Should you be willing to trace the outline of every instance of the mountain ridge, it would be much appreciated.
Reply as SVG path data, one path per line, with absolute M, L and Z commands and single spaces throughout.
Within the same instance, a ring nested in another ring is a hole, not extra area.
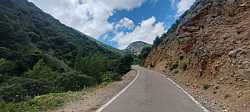
M 32 3 L 26 0 L 1 0 L 0 3 L 0 66 L 0 107 L 4 106 L 8 103 L 1 103 L 4 102 L 19 102 L 29 100 L 37 96 L 52 93 L 58 93 L 68 91 L 78 91 L 88 87 L 100 84 L 100 83 L 109 82 L 120 79 L 122 75 L 128 71 L 133 60 L 130 56 L 122 55 L 121 51 L 94 39 L 74 29 L 63 24 L 59 21 L 43 11 Z

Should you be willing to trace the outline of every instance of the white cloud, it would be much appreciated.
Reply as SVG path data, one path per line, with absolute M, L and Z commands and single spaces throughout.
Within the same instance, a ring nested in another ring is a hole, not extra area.
M 180 16 L 181 15 L 192 6 L 195 1 L 196 0 L 180 0 L 178 4 L 177 5 L 177 15 Z
M 177 15 L 176 13 L 177 17 L 181 16 L 184 12 L 190 8 L 196 0 L 170 0 L 170 2 L 171 2 L 173 7 L 176 7 Z
M 157 22 L 155 18 L 156 17 L 152 17 L 148 19 L 141 22 L 141 24 L 139 26 L 135 27 L 134 31 L 128 33 L 124 32 L 116 32 L 116 36 L 112 40 L 118 43 L 118 48 L 123 49 L 127 47 L 130 43 L 137 41 L 142 41 L 150 43 L 154 43 L 153 42 L 155 38 L 155 37 L 159 36 L 165 32 L 164 25 L 164 23 L 160 22 L 157 23 Z
M 142 5 L 142 3 L 146 0 L 28 0 L 34 3 L 43 10 L 58 19 L 63 23 L 76 29 L 86 34 L 96 38 L 107 32 L 112 31 L 114 26 L 113 23 L 108 23 L 108 18 L 114 14 L 112 13 L 116 10 L 131 10 Z
M 116 24 L 115 29 L 117 30 L 121 28 L 132 29 L 134 28 L 134 22 L 130 19 L 126 17 L 125 17 L 122 19 Z

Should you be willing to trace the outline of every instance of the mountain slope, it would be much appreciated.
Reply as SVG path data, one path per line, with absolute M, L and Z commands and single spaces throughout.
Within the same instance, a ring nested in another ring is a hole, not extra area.
M 121 51 L 104 44 L 69 27 L 64 25 L 49 15 L 45 13 L 34 5 L 26 0 L 1 0 L 0 3 L 0 94 L 0 102 L 5 101 L 22 101 L 31 98 L 35 96 L 52 92 L 76 91 L 89 86 L 100 83 L 107 80 L 102 79 L 104 74 L 106 79 L 110 79 L 108 81 L 119 78 L 121 74 L 128 70 L 129 65 L 129 61 L 122 61 L 128 64 L 121 67 L 128 67 L 125 69 L 119 68 L 123 63 L 118 61 L 121 60 Z
M 143 49 L 143 48 L 147 47 L 151 47 L 151 45 L 147 43 L 141 41 L 138 41 L 134 42 L 130 44 L 129 45 L 125 50 L 128 51 L 132 52 L 134 55 L 139 55 Z
M 161 43 L 155 46 L 145 61 L 145 66 L 152 67 L 157 70 L 165 72 L 168 74 L 172 74 L 171 77 L 184 85 L 190 87 L 195 87 L 196 91 L 200 90 L 196 94 L 200 93 L 213 100 L 214 105 L 222 105 L 231 112 L 247 112 L 250 108 L 249 106 L 250 102 L 250 74 L 249 70 L 250 66 L 250 29 L 250 2 L 247 0 L 197 0 L 193 6 L 183 15 L 161 39 Z

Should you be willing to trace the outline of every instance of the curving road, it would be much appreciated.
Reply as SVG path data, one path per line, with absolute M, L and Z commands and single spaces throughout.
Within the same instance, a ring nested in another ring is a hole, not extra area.
M 137 70 L 138 74 L 138 76 L 132 84 L 115 99 L 114 98 L 112 102 L 108 102 L 111 103 L 105 106 L 101 112 L 208 112 L 207 110 L 196 102 L 188 95 L 181 89 L 175 84 L 171 81 L 165 78 L 160 74 L 143 68 L 137 67 L 133 67 Z

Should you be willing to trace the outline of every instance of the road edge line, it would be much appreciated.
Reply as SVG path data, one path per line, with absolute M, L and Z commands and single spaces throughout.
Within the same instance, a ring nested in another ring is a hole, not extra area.
M 139 70 L 136 70 L 137 74 L 136 72 L 136 77 L 124 88 L 116 95 L 110 100 L 99 108 L 99 109 L 95 111 L 97 112 L 101 112 L 113 102 L 120 96 L 133 84 L 134 84 L 134 83 L 138 78 L 140 74 L 139 75 Z
M 191 95 L 186 91 L 184 90 L 186 89 L 184 89 L 174 81 L 172 79 L 168 78 L 164 75 L 162 76 L 164 77 L 168 80 L 178 88 L 181 90 L 194 102 L 205 112 L 211 112 L 199 102 Z

